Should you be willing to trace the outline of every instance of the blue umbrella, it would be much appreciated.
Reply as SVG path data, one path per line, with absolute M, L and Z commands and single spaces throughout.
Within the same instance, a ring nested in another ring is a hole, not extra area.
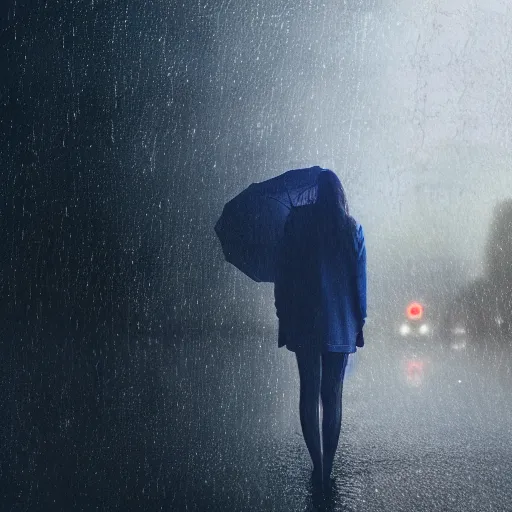
M 214 227 L 221 244 L 226 261 L 231 263 L 256 282 L 274 282 L 277 248 L 284 233 L 284 226 L 289 213 L 293 207 L 315 203 L 317 190 L 316 180 L 319 173 L 326 170 L 318 166 L 309 168 L 290 170 L 274 178 L 258 183 L 253 183 L 225 205 L 222 214 Z

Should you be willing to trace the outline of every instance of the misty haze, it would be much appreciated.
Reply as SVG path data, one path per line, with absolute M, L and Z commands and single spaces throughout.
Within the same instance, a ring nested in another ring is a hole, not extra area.
M 507 0 L 329 0 L 317 3 L 305 0 L 108 2 L 104 0 L 5 0 L 0 8 L 1 67 L 0 304 L 1 310 L 0 509 L 8 511 L 183 511 L 512 511 L 512 73 L 512 4 Z M 309 486 L 311 464 L 299 423 L 299 377 L 293 353 L 279 347 L 273 283 L 255 282 L 226 261 L 214 228 L 226 203 L 250 185 L 294 169 L 318 166 L 334 170 L 345 188 L 351 213 L 364 226 L 368 264 L 368 309 L 364 348 L 349 358 L 343 390 L 343 422 L 333 472 L 336 484 L 330 497 L 317 496 Z

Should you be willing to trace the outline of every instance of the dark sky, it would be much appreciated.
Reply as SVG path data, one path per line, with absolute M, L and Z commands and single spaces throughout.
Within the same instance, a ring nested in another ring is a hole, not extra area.
M 211 236 L 203 215 L 212 197 L 204 178 L 214 156 L 205 150 L 211 133 L 205 111 L 198 106 L 208 101 L 208 21 L 190 20 L 191 12 L 164 2 L 148 7 L 131 7 L 128 3 L 82 2 L 32 2 L 30 9 L 22 5 L 6 10 L 10 18 L 2 35 L 4 51 L 2 94 L 2 166 L 4 173 L 2 210 L 6 234 L 1 256 L 5 262 L 2 282 L 3 306 L 9 314 L 37 316 L 37 308 L 42 308 L 41 316 L 83 331 L 108 323 L 124 329 L 132 322 L 153 330 L 163 322 L 174 323 L 178 317 L 191 314 L 190 304 L 201 295 L 196 286 L 201 279 L 204 236 Z
M 10 2 L 2 6 L 2 108 L 3 230 L 2 308 L 7 314 L 37 316 L 38 307 L 65 327 L 90 332 L 101 326 L 170 332 L 179 328 L 241 320 L 272 323 L 271 288 L 251 282 L 224 263 L 212 229 L 224 203 L 253 181 L 263 180 L 291 168 L 318 164 L 336 169 L 343 181 L 354 213 L 367 228 L 370 246 L 379 257 L 368 259 L 376 277 L 385 275 L 387 262 L 426 254 L 456 262 L 469 257 L 473 272 L 478 272 L 491 209 L 509 184 L 505 146 L 508 120 L 499 104 L 505 105 L 506 90 L 478 101 L 481 90 L 495 90 L 479 76 L 491 65 L 482 60 L 482 49 L 494 45 L 499 56 L 502 40 L 489 36 L 486 28 L 505 29 L 499 2 L 475 12 L 473 33 L 461 21 L 454 39 L 448 13 L 429 13 L 444 26 L 417 24 L 422 12 L 373 0 L 344 1 L 341 5 L 282 2 L 259 4 L 153 2 L 142 6 L 127 2 Z M 462 87 L 472 90 L 471 102 L 454 109 L 452 99 Z M 457 55 L 457 63 L 442 68 L 444 43 Z M 506 64 L 497 67 L 497 84 L 508 68 Z M 439 243 L 446 229 L 452 243 Z M 449 7 L 457 12 L 458 4 L 453 0 Z M 492 105 L 495 113 L 488 123 Z
M 2 103 L 2 167 L 6 175 L 2 205 L 5 234 L 2 256 L 5 263 L 2 278 L 3 310 L 18 319 L 33 318 L 88 333 L 101 329 L 175 332 L 179 328 L 223 322 L 236 323 L 251 308 L 258 306 L 255 322 L 261 322 L 261 307 L 268 318 L 269 286 L 255 286 L 224 263 L 212 229 L 224 203 L 249 184 L 294 167 L 314 164 L 320 147 L 322 159 L 331 151 L 319 137 L 308 147 L 301 140 L 310 130 L 302 105 L 320 84 L 336 72 L 335 54 L 327 59 L 328 68 L 316 61 L 323 47 L 313 47 L 303 33 L 314 34 L 314 25 L 325 20 L 325 11 L 312 5 L 306 8 L 312 23 L 298 22 L 303 9 L 283 1 L 269 7 L 248 5 L 234 10 L 223 5 L 156 2 L 139 7 L 129 2 L 41 2 L 4 6 Z M 357 8 L 343 7 L 348 19 L 340 23 L 347 28 L 366 11 L 364 1 Z M 296 53 L 302 69 L 297 74 L 304 83 L 298 90 L 294 81 L 287 79 L 296 64 L 289 56 Z M 355 73 L 343 78 L 348 90 L 355 89 L 359 78 Z M 335 39 L 348 48 L 353 44 L 334 33 Z M 232 307 L 240 314 L 226 318 L 225 312 Z M 349 145 L 349 136 L 341 144 Z

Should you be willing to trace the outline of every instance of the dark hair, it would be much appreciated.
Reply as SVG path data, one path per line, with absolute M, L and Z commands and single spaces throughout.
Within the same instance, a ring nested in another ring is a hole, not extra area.
M 348 217 L 349 214 L 349 209 L 344 190 L 340 180 L 334 172 L 330 170 L 323 170 L 317 177 L 317 191 L 316 204 L 324 210 L 340 211 L 344 212 Z
M 336 174 L 330 170 L 325 170 L 320 172 L 317 178 L 317 190 L 315 206 L 318 215 L 317 220 L 317 234 L 320 238 L 318 243 L 328 246 L 337 251 L 342 250 L 355 257 L 355 247 L 353 247 L 353 238 L 357 228 L 356 221 L 350 216 L 348 204 L 342 184 Z

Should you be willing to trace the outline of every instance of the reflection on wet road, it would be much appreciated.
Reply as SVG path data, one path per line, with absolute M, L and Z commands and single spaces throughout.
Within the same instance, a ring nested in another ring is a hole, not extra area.
M 495 355 L 488 351 L 476 357 L 445 361 L 443 366 L 434 355 L 429 375 L 420 386 L 411 386 L 400 372 L 402 359 L 395 347 L 387 351 L 385 343 L 370 344 L 358 355 L 352 376 L 345 382 L 342 435 L 334 470 L 336 485 L 329 497 L 313 494 L 309 481 L 311 464 L 301 434 L 297 411 L 298 385 L 293 354 L 275 349 L 272 341 L 267 342 L 247 360 L 237 359 L 236 352 L 231 365 L 227 363 L 204 406 L 202 427 L 197 423 L 187 432 L 182 429 L 183 443 L 182 464 L 176 464 L 176 485 L 169 493 L 169 503 L 181 510 L 350 510 L 359 511 L 506 510 L 512 499 L 512 406 L 507 387 L 507 377 L 496 371 Z M 204 427 L 211 431 L 205 436 Z
M 288 511 L 326 510 L 353 511 L 507 511 L 512 500 L 512 444 L 509 352 L 490 348 L 472 356 L 442 357 L 434 350 L 419 385 L 408 382 L 405 363 L 410 356 L 401 346 L 368 332 L 366 346 L 357 356 L 345 384 L 342 435 L 333 471 L 337 484 L 328 498 L 313 494 L 309 482 L 311 465 L 300 429 L 298 413 L 298 378 L 294 354 L 276 347 L 276 332 L 249 333 L 240 338 L 218 333 L 205 336 L 187 335 L 168 340 L 144 339 L 133 341 L 125 360 L 114 352 L 111 357 L 66 352 L 48 342 L 44 362 L 16 361 L 20 370 L 5 389 L 8 402 L 14 405 L 2 434 L 3 481 L 10 483 L 0 488 L 4 510 Z M 76 368 L 72 373 L 63 375 L 62 368 Z

